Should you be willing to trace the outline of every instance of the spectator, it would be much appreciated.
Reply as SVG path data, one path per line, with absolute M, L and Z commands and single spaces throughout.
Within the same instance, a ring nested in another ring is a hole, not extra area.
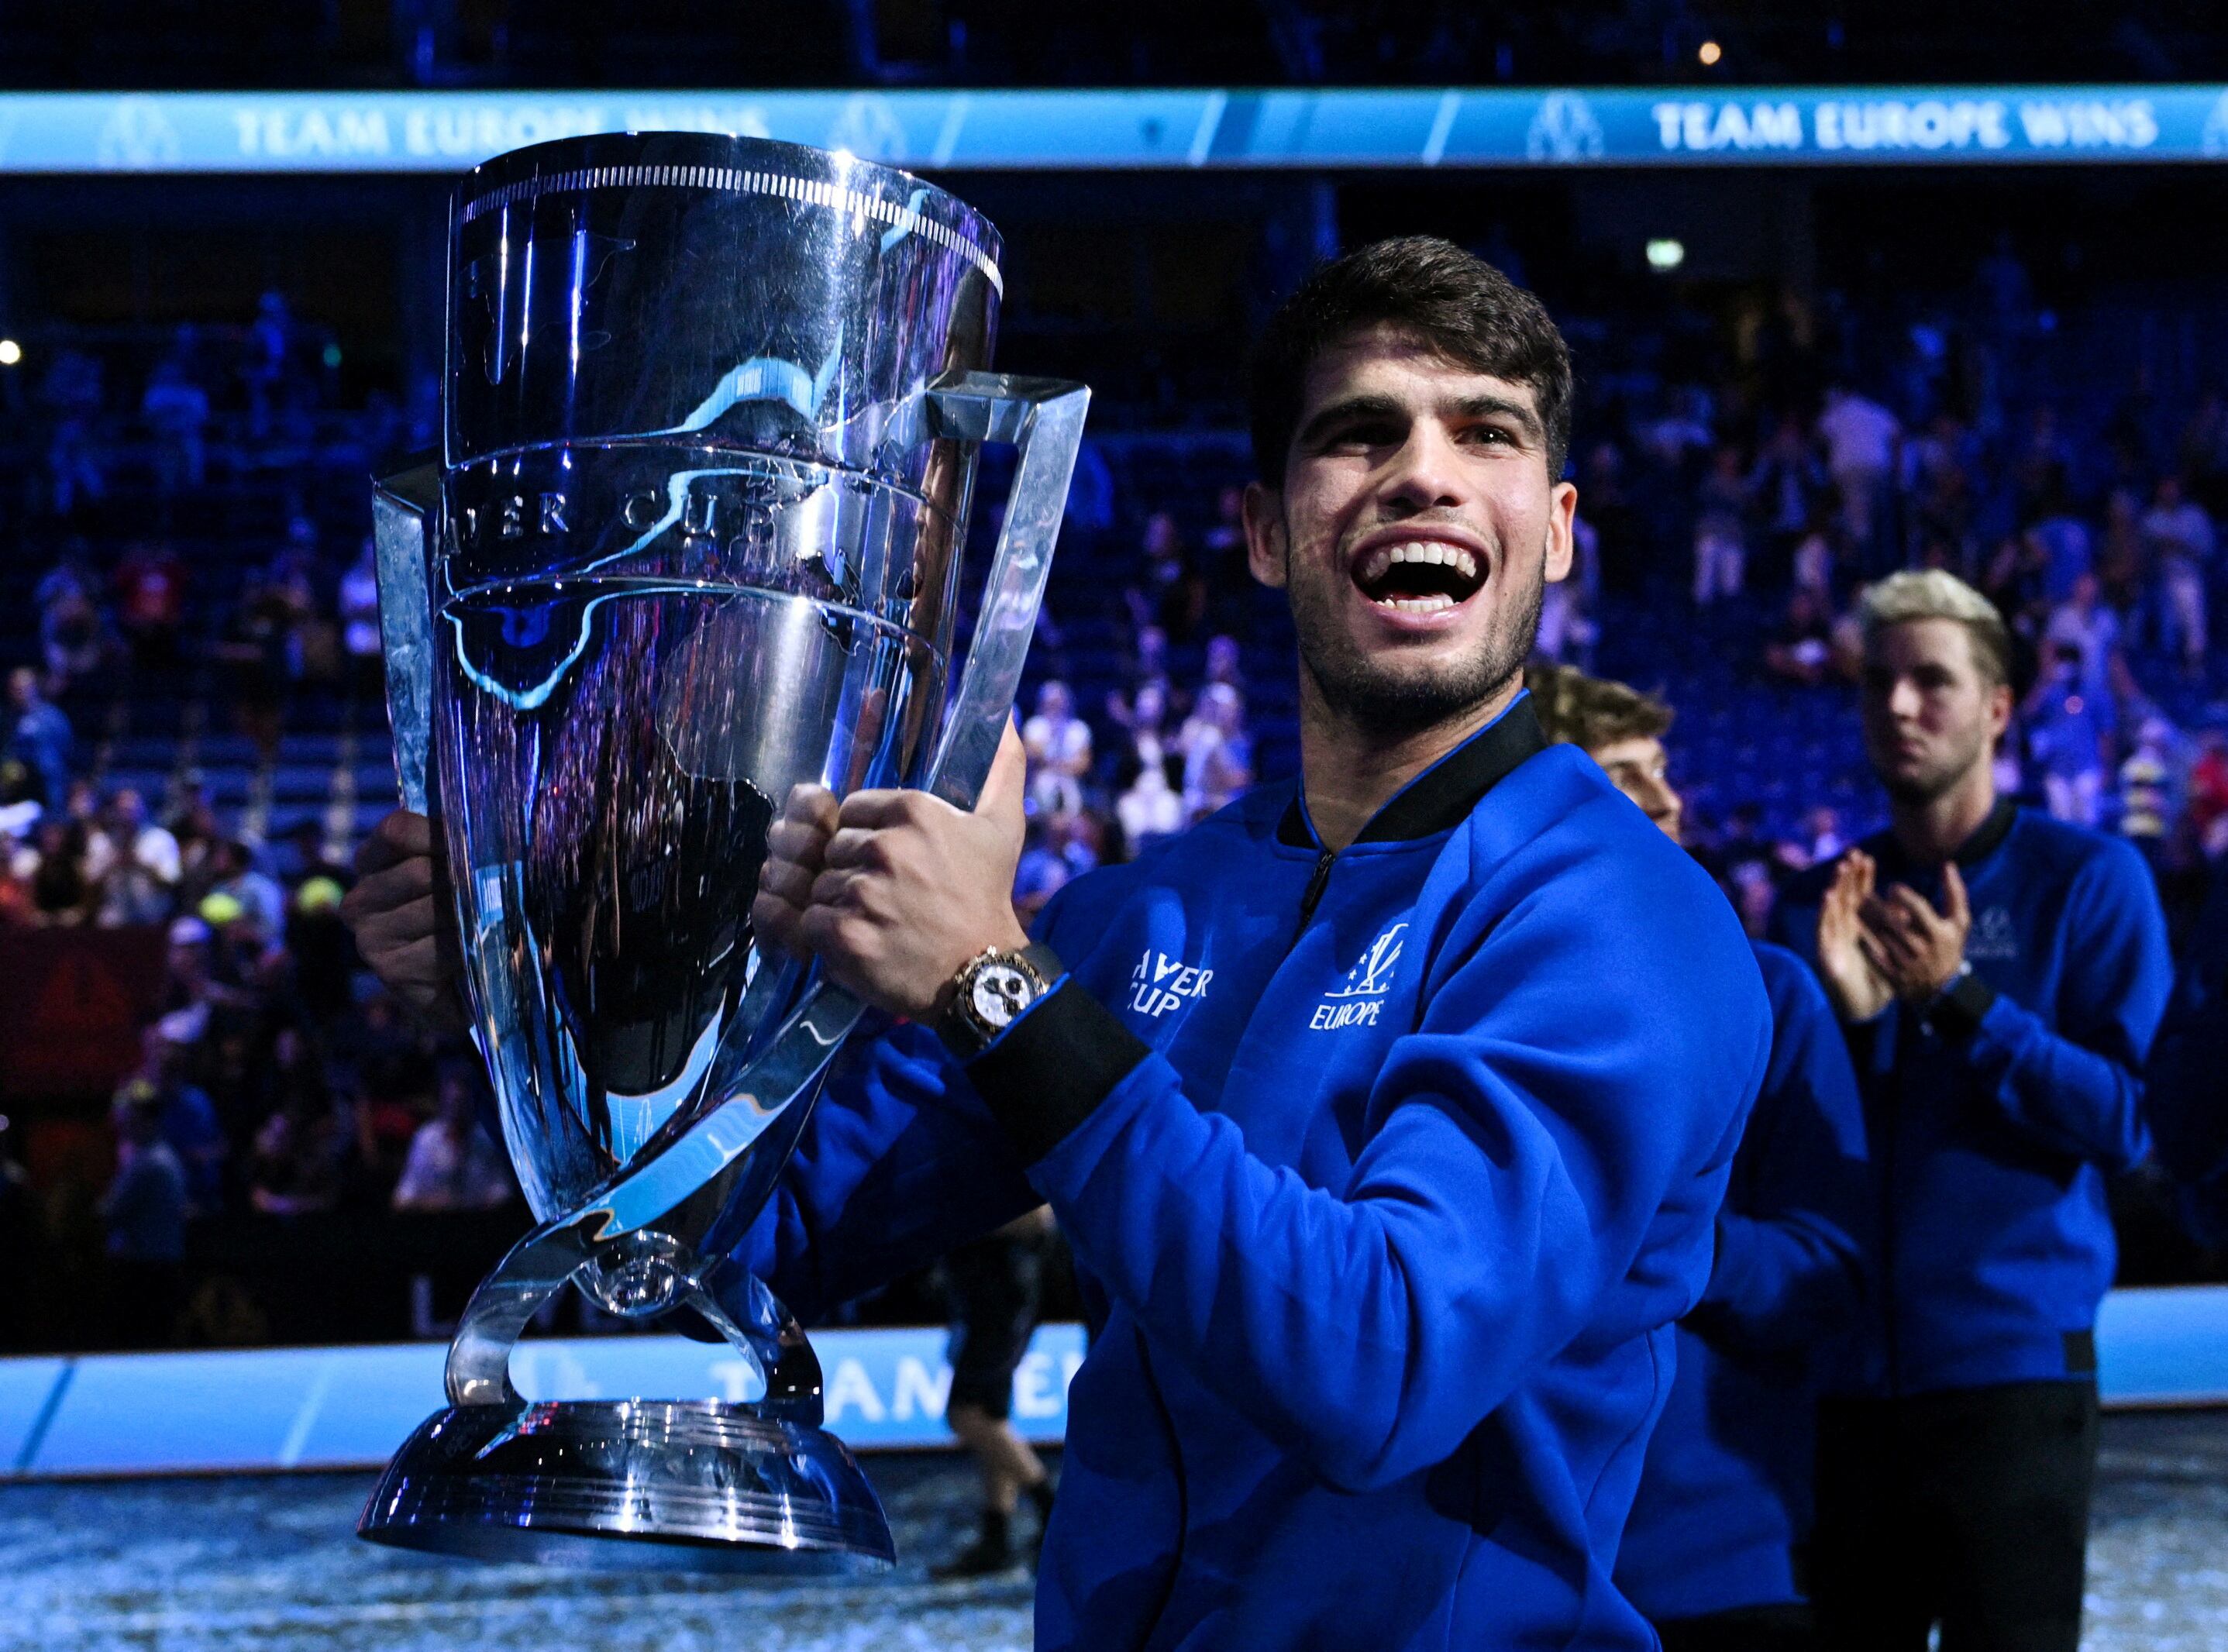
M 1812 589 L 1799 585 L 1792 592 L 1782 623 L 1766 646 L 1764 663 L 1768 673 L 1789 682 L 1812 687 L 1826 681 L 1833 667 L 1834 637 L 1830 617 Z
M 1156 840 L 1182 829 L 1186 817 L 1180 761 L 1173 755 L 1161 756 L 1156 745 L 1154 759 L 1138 764 L 1136 778 L 1117 801 L 1117 819 L 1133 855 L 1142 852 Z
M 2142 527 L 2158 573 L 2161 637 L 2180 652 L 2185 675 L 2194 680 L 2202 676 L 2208 641 L 2206 573 L 2216 542 L 2212 523 L 2202 506 L 2185 496 L 2180 478 L 2170 475 L 2157 483 L 2152 509 L 2143 516 Z
M 1239 691 L 1226 684 L 1215 682 L 1202 691 L 1194 714 L 1179 733 L 1177 746 L 1184 762 L 1184 800 L 1188 818 L 1200 820 L 1227 804 L 1252 783 L 1251 745 L 1244 728 L 1244 701 Z
M 114 640 L 105 615 L 89 593 L 74 587 L 58 594 L 41 610 L 40 636 L 48 693 L 66 695 L 77 683 L 99 673 L 112 654 Z
M 1809 592 L 1819 611 L 1830 616 L 1834 607 L 1834 547 L 1827 518 L 1815 515 L 1791 554 L 1791 584 L 1794 590 Z
M 285 926 L 287 902 L 285 891 L 277 880 L 256 868 L 251 850 L 239 840 L 227 840 L 217 848 L 214 869 L 217 874 L 209 895 L 230 898 L 265 938 L 278 935 Z
M 118 1137 L 118 1168 L 99 1204 L 106 1231 L 113 1342 L 119 1347 L 162 1347 L 170 1342 L 185 1252 L 186 1176 L 173 1150 L 163 1139 L 159 1108 L 151 1098 L 125 1100 L 112 1115 Z
M 1875 544 L 1874 535 L 1888 483 L 1895 471 L 1901 426 L 1891 412 L 1845 383 L 1830 387 L 1816 428 L 1826 451 L 1828 472 L 1841 494 L 1842 521 L 1851 541 L 1867 560 Z
M 1178 644 L 1190 642 L 1205 616 L 1206 586 L 1190 565 L 1177 522 L 1171 512 L 1161 509 L 1148 518 L 1141 547 L 1143 581 L 1127 594 L 1133 622 L 1141 629 L 1154 624 Z
M 398 1211 L 454 1211 L 492 1208 L 509 1201 L 513 1191 L 503 1154 L 477 1123 L 475 1098 L 476 1073 L 463 1061 L 445 1062 L 439 1073 L 436 1115 L 419 1127 L 412 1139 L 405 1166 L 392 1194 L 392 1206 Z
M 186 567 L 167 543 L 143 541 L 135 544 L 117 568 L 114 582 L 118 602 L 118 620 L 136 665 L 143 673 L 161 674 L 175 670 L 180 663 L 179 636 L 184 615 L 188 579 Z
M 1728 443 L 1717 448 L 1710 471 L 1700 488 L 1700 509 L 1695 523 L 1693 546 L 1693 599 L 1697 606 L 1707 607 L 1717 597 L 1738 595 L 1742 589 L 1746 560 L 1745 517 L 1749 499 L 1738 448 Z
M 1799 543 L 1815 530 L 1817 502 L 1825 480 L 1795 418 L 1781 416 L 1777 419 L 1746 479 L 1746 494 L 1756 509 L 1767 546 L 1783 567 Z
M 2052 605 L 2066 599 L 2082 576 L 2094 572 L 2094 547 L 2091 535 L 2059 485 L 2053 485 L 2046 494 L 2044 504 L 2031 524 L 2030 534 L 2041 548 L 2043 559 L 2042 599 Z
M 174 352 L 157 362 L 140 401 L 141 418 L 155 439 L 156 470 L 158 488 L 166 497 L 183 488 L 199 489 L 203 483 L 206 466 L 205 432 L 210 412 L 208 393 L 188 375 L 182 354 Z
M 2100 600 L 2101 582 L 2094 573 L 2084 573 L 2076 578 L 2071 594 L 2052 613 L 2042 639 L 2046 649 L 2071 649 L 2082 660 L 2081 691 L 2091 704 L 2104 706 L 2110 702 L 2112 672 L 2120 648 L 2120 625 L 2117 615 Z
M 23 666 L 9 674 L 8 687 L 13 726 L 4 759 L 0 761 L 0 802 L 35 801 L 48 810 L 61 810 L 70 775 L 73 737 L 67 718 L 42 695 L 36 671 Z
M 113 795 L 103 816 L 97 854 L 87 872 L 99 888 L 99 922 L 105 926 L 160 923 L 174 911 L 182 867 L 180 846 L 170 830 L 149 820 L 140 792 L 126 786 Z
M 147 1106 L 156 1112 L 161 1137 L 181 1168 L 189 1216 L 212 1214 L 221 1207 L 223 1170 L 229 1150 L 215 1110 L 208 1094 L 186 1078 L 189 1047 L 173 1042 L 160 1022 L 144 1031 L 141 1066 L 118 1089 L 114 1105 L 118 1116 L 128 1106 Z
M 2215 858 L 2228 851 L 2228 733 L 2214 727 L 2199 734 L 2198 754 L 2191 767 L 2187 813 L 2206 855 Z
M 1134 733 L 1144 720 L 1142 709 L 1149 700 L 1155 708 L 1149 726 L 1156 734 L 1164 720 L 1176 709 L 1175 698 L 1168 671 L 1166 634 L 1158 626 L 1146 625 L 1136 631 L 1135 656 L 1126 664 L 1127 689 L 1110 694 L 1106 708 L 1109 719 Z
M 2127 489 L 2115 489 L 2109 496 L 2103 528 L 2094 562 L 2101 600 L 2119 617 L 2129 616 L 2138 607 L 2146 585 L 2148 559 L 2142 529 L 2140 505 L 2135 494 Z
M 104 401 L 101 368 L 96 358 L 74 349 L 63 349 L 54 359 L 42 386 L 42 396 L 54 418 L 47 455 L 52 509 L 56 517 L 70 518 L 81 501 L 97 503 L 106 493 L 95 426 Z
M 48 926 L 75 926 L 87 922 L 93 913 L 94 891 L 85 872 L 85 832 L 80 824 L 61 815 L 43 816 L 35 828 L 29 865 L 29 883 L 36 922 Z M 23 872 L 26 863 L 19 855 L 17 871 Z
M 347 657 L 348 688 L 359 701 L 378 705 L 384 695 L 384 665 L 374 540 L 367 535 L 356 560 L 343 576 L 338 589 L 338 610 L 343 650 Z
M 2119 832 L 2142 851 L 2155 874 L 2162 869 L 2167 845 L 2171 842 L 2179 826 L 2172 749 L 2173 730 L 2161 718 L 2150 717 L 2141 724 L 2135 748 L 2119 767 Z
M 1082 784 L 1092 766 L 1092 737 L 1088 725 L 1073 712 L 1072 695 L 1066 683 L 1052 679 L 1039 688 L 1035 714 L 1023 725 L 1022 738 L 1029 759 L 1028 802 L 1035 811 L 1053 816 L 1074 813 L 1083 808 Z
M 1066 834 L 1072 816 L 1040 813 L 1028 821 L 1022 851 L 1017 861 L 1014 899 L 1015 908 L 1025 922 L 1034 922 L 1048 902 L 1071 879 L 1072 874 L 1064 853 Z
M 275 761 L 291 687 L 298 673 L 294 631 L 295 608 L 285 588 L 261 583 L 248 589 L 227 624 L 224 639 L 216 649 L 217 656 L 231 669 L 235 719 L 240 732 L 254 742 L 265 764 Z
M 2055 819 L 2089 828 L 2097 823 L 2104 783 L 2104 716 L 2103 708 L 2084 691 L 2084 664 L 2078 650 L 2061 644 L 2053 652 L 2052 666 L 2038 683 L 2028 701 L 2028 752 L 2041 773 L 2048 811 Z

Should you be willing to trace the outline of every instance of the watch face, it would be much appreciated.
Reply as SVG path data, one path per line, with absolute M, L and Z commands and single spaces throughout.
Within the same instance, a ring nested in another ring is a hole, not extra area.
M 969 1003 L 976 1018 L 988 1027 L 1002 1028 L 1010 1024 L 1031 1002 L 1035 986 L 1028 976 L 1011 964 L 992 961 L 976 970 L 968 988 Z

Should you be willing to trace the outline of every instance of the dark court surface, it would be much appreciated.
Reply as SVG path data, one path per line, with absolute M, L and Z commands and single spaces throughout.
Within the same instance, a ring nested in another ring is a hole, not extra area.
M 1029 1578 L 1021 1572 L 974 1584 L 936 1584 L 926 1572 L 970 1536 L 975 1498 L 973 1475 L 956 1456 L 871 1458 L 905 1559 L 894 1575 L 878 1582 L 773 1587 L 764 1582 L 598 1574 L 451 1562 L 372 1548 L 349 1534 L 371 1476 L 333 1475 L 20 1486 L 0 1490 L 0 1650 L 144 1649 L 148 1652 L 432 1652 L 433 1649 L 547 1652 L 568 1646 L 664 1652 L 747 1647 L 754 1652 L 1007 1652 L 1029 1646 Z M 2087 1648 L 2099 1652 L 2228 1652 L 2228 1411 L 2107 1417 L 2090 1553 Z

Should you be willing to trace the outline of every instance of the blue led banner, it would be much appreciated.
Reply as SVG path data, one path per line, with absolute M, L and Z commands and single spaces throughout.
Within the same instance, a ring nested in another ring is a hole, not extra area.
M 55 1476 L 377 1467 L 441 1401 L 445 1344 L 428 1343 L 0 1359 L 0 1482 L 13 1476 Z M 856 1450 L 934 1448 L 956 1444 L 944 1419 L 951 1377 L 942 1328 L 830 1329 L 815 1333 L 828 1426 Z M 730 1349 L 672 1335 L 527 1340 L 512 1356 L 513 1381 L 529 1399 L 659 1397 L 743 1399 L 756 1385 L 748 1366 Z M 1024 1437 L 1056 1444 L 1066 1431 L 1067 1386 L 1085 1355 L 1083 1327 L 1060 1322 L 1040 1326 L 1013 1379 L 1011 1419 Z
M 12 1476 L 85 1476 L 378 1467 L 440 1401 L 445 1344 L 413 1344 L 0 1359 L 0 1482 Z M 2228 1404 L 2228 1285 L 2116 1290 L 2103 1302 L 2097 1329 L 2100 1392 L 2107 1407 Z M 941 1328 L 827 1329 L 815 1333 L 829 1426 L 859 1450 L 940 1448 L 956 1444 L 944 1420 L 951 1377 Z M 512 1357 L 513 1380 L 528 1398 L 745 1398 L 752 1380 L 732 1350 L 669 1335 L 528 1340 Z M 1085 1355 L 1084 1328 L 1059 1322 L 1040 1327 L 1013 1380 L 1012 1421 L 1030 1439 L 1049 1444 L 1065 1434 L 1067 1387 Z
M 801 141 L 918 170 L 1354 168 L 2198 162 L 2228 159 L 2228 86 L 2104 86 L 1830 88 L 1267 90 L 751 93 L 0 93 L 0 173 L 457 171 L 509 148 L 584 132 L 656 130 L 717 131 Z

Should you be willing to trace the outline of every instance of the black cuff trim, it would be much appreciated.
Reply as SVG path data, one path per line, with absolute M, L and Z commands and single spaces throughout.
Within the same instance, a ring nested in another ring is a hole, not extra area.
M 1996 990 L 1975 973 L 1966 973 L 1937 1000 L 1928 1018 L 1933 1027 L 1945 1036 L 1961 1038 L 1973 1034 L 1997 996 Z
M 1025 1162 L 1033 1163 L 1047 1154 L 1086 1119 L 1129 1073 L 1151 1052 L 1116 1015 L 1085 989 L 1070 979 L 1031 1008 L 983 1053 L 967 1064 L 964 1070 L 994 1116 L 1009 1134 Z

